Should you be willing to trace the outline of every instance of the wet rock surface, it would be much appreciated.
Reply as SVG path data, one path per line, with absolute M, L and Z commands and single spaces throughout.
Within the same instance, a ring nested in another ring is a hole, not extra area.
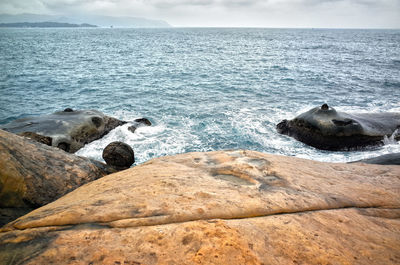
M 18 135 L 34 140 L 40 143 L 42 143 L 49 146 L 52 146 L 52 139 L 51 137 L 43 136 L 33 132 L 22 132 L 24 133 L 19 133 Z
M 137 128 L 144 126 L 150 126 L 153 124 L 146 118 L 138 118 L 140 119 L 136 119 L 131 123 L 133 123 L 132 125 L 128 127 L 128 130 L 132 132 L 133 133 L 135 132 Z
M 20 216 L 20 214 L 51 202 L 78 187 L 86 183 L 99 178 L 105 175 L 116 171 L 103 163 L 85 158 L 72 155 L 52 147 L 44 145 L 28 139 L 0 130 L 0 214 L 3 224 Z
M 12 260 L 19 264 L 101 264 L 368 264 L 400 264 L 400 166 L 379 166 L 381 165 L 325 163 L 248 151 L 221 151 L 205 153 L 191 153 L 155 159 L 130 169 L 106 176 L 81 187 L 3 227 L 0 233 L 0 260 L 7 264 Z
M 98 139 L 99 139 L 115 128 L 126 123 L 126 122 L 107 116 L 100 112 L 95 110 L 73 110 L 68 108 L 63 111 L 56 112 L 52 114 L 25 118 L 16 120 L 8 124 L 3 125 L 1 129 L 14 133 L 26 136 L 38 141 L 61 149 L 68 152 L 73 153 L 80 149 L 86 144 Z M 42 142 L 43 137 L 48 138 L 50 142 Z M 32 137 L 28 134 L 36 135 L 36 137 Z
M 303 113 L 291 120 L 282 120 L 276 127 L 278 132 L 292 137 L 311 146 L 319 149 L 335 151 L 342 150 L 352 150 L 361 149 L 370 146 L 376 146 L 383 145 L 384 136 L 389 137 L 393 136 L 394 140 L 400 140 L 400 134 L 396 134 L 396 130 L 400 129 L 400 113 L 351 113 L 339 112 L 325 104 L 320 107 L 314 108 L 307 112 Z
M 389 165 L 400 165 L 400 153 L 393 153 L 391 154 L 387 154 L 376 157 L 370 158 L 352 162 L 353 163 L 365 163 L 370 164 Z
M 116 141 L 115 141 L 106 146 L 103 151 L 102 156 L 108 165 L 115 167 L 115 168 L 120 170 L 129 168 L 135 161 L 134 156 L 134 152 L 132 148 L 128 145 L 122 142 Z

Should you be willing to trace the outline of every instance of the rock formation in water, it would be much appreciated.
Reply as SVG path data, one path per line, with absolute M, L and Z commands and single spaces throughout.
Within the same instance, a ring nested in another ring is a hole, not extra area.
M 114 169 L 100 162 L 77 156 L 70 154 L 56 148 L 51 147 L 35 142 L 5 131 L 0 130 L 0 225 L 15 219 L 20 216 L 33 209 L 51 202 L 80 186 L 115 171 Z
M 86 144 L 98 139 L 102 137 L 115 128 L 126 123 L 126 122 L 107 116 L 100 112 L 95 110 L 73 110 L 68 108 L 63 111 L 52 113 L 54 114 L 19 119 L 3 126 L 2 129 L 10 132 L 27 136 L 35 140 L 42 139 L 48 138 L 52 146 L 57 147 L 71 153 L 75 152 L 81 148 Z M 30 137 L 28 134 L 34 135 L 34 137 Z
M 264 154 L 250 151 L 220 151 L 207 153 L 191 153 L 155 159 L 130 169 L 106 176 L 81 187 L 53 202 L 34 211 L 3 227 L 0 233 L 0 259 L 3 263 L 30 264 L 249 264 L 381 264 L 400 264 L 400 167 L 360 164 L 324 163 L 295 158 Z
M 400 113 L 364 113 L 352 114 L 343 112 L 339 112 L 325 104 L 320 107 L 314 108 L 306 112 L 301 114 L 292 120 L 284 120 L 277 125 L 277 131 L 282 134 L 288 135 L 302 142 L 319 149 L 335 151 L 340 150 L 348 150 L 359 149 L 375 145 L 382 145 L 384 137 L 391 137 L 400 127 Z M 400 134 L 394 135 L 395 140 L 400 140 Z
M 150 126 L 153 124 L 146 118 L 141 118 L 134 120 L 132 123 L 132 125 L 128 127 L 128 130 L 132 132 L 133 133 L 135 132 L 137 128 L 144 126 Z

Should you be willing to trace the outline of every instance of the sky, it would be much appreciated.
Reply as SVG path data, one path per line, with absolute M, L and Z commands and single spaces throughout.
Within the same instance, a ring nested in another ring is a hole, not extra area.
M 23 13 L 58 15 L 99 15 L 140 17 L 165 20 L 173 26 L 182 27 L 258 27 L 321 28 L 400 28 L 400 0 L 0 0 L 0 13 L 16 14 Z

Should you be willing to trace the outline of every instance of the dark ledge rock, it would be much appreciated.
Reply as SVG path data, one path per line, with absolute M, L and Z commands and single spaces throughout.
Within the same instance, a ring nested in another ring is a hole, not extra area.
M 369 164 L 388 165 L 400 165 L 400 153 L 394 153 L 390 154 L 387 154 L 376 157 L 350 162 L 353 163 L 364 163 Z
M 63 111 L 53 113 L 53 114 L 34 117 L 30 117 L 16 120 L 3 126 L 1 129 L 27 137 L 42 143 L 56 147 L 68 152 L 73 153 L 80 149 L 86 144 L 101 138 L 115 128 L 126 123 L 126 122 L 107 116 L 100 112 L 95 110 L 73 110 L 68 108 Z
M 394 135 L 396 130 L 400 128 L 400 113 L 351 113 L 339 112 L 325 104 L 320 107 L 317 107 L 303 113 L 291 120 L 284 120 L 277 124 L 276 128 L 278 132 L 292 137 L 304 143 L 319 149 L 333 151 L 362 149 L 369 146 L 376 146 L 383 145 L 384 136 L 389 137 L 393 136 L 394 140 L 400 140 L 400 134 Z

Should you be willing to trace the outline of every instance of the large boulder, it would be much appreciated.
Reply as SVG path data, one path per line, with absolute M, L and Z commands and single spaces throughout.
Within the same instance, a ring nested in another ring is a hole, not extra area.
M 400 167 L 359 164 L 338 164 L 324 163 L 289 157 L 278 156 L 249 151 L 220 151 L 207 153 L 191 153 L 155 159 L 130 169 L 106 176 L 81 187 L 64 196 L 56 201 L 34 211 L 3 227 L 0 233 L 0 260 L 5 264 L 117 264 L 358 264 L 400 264 Z
M 14 133 L 29 137 L 40 142 L 57 147 L 71 153 L 75 152 L 81 148 L 86 144 L 98 139 L 102 137 L 113 129 L 127 122 L 107 116 L 100 112 L 95 110 L 73 110 L 68 108 L 63 111 L 56 112 L 52 114 L 25 118 L 16 120 L 8 124 L 3 125 L 1 129 Z
M 339 112 L 325 104 L 320 107 L 317 107 L 303 113 L 291 120 L 283 120 L 277 126 L 277 132 L 288 135 L 302 142 L 319 149 L 336 151 L 339 150 L 348 150 L 361 149 L 368 146 L 383 145 L 385 136 L 390 138 L 392 135 L 395 140 L 400 140 L 400 134 L 396 134 L 396 130 L 400 128 L 400 113 L 351 113 Z
M 103 158 L 107 164 L 108 165 L 113 167 L 119 170 L 127 169 L 128 168 L 135 162 L 133 149 L 127 144 L 122 142 L 116 141 L 107 145 L 104 149 L 102 155 Z
M 65 194 L 82 185 L 115 171 L 114 169 L 100 162 L 77 156 L 70 154 L 58 149 L 44 145 L 2 130 L 0 130 L 0 225 L 15 219 L 20 216 L 33 209 L 51 202 Z

